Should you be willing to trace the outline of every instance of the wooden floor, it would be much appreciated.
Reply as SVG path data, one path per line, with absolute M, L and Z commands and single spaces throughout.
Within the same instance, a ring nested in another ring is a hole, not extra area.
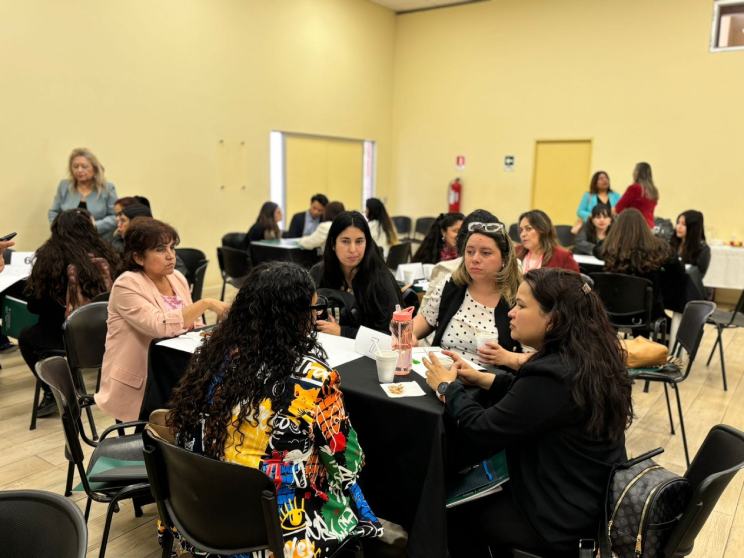
M 58 416 L 39 420 L 36 431 L 28 431 L 34 381 L 18 353 L 0 355 L 0 475 L 0 490 L 28 488 L 47 490 L 62 494 L 67 466 L 64 456 L 62 431 Z M 682 399 L 691 453 L 696 452 L 709 429 L 715 424 L 724 423 L 744 430 L 744 352 L 741 348 L 744 341 L 744 329 L 724 332 L 729 388 L 725 393 L 722 388 L 720 365 L 716 357 L 708 369 L 704 363 L 714 339 L 714 331 L 709 325 L 702 343 L 700 353 L 691 375 L 681 386 Z M 662 445 L 667 450 L 656 460 L 677 473 L 684 473 L 684 456 L 680 435 L 670 435 L 662 388 L 656 385 L 646 395 L 638 384 L 634 389 L 635 420 L 626 440 L 632 456 Z M 734 558 L 744 556 L 744 474 L 740 473 L 728 487 L 697 540 L 692 556 L 708 558 Z M 107 554 L 110 558 L 154 558 L 160 555 L 155 535 L 156 510 L 153 505 L 144 507 L 144 517 L 135 519 L 131 504 L 124 503 L 120 512 L 114 516 Z M 89 557 L 98 555 L 106 508 L 104 504 L 93 503 L 89 523 Z M 96 411 L 96 422 L 101 430 L 113 421 Z M 82 493 L 75 493 L 71 498 L 83 508 L 85 499 Z

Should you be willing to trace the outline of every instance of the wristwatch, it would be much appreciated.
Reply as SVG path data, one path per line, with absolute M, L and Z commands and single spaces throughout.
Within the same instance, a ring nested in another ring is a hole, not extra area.
M 450 382 L 442 382 L 437 386 L 436 391 L 438 396 L 443 397 L 444 397 L 447 389 L 450 384 Z

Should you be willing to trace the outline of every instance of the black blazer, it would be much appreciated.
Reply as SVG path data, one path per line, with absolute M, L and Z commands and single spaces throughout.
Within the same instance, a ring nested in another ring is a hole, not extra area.
M 297 213 L 292 217 L 289 228 L 285 236 L 287 238 L 298 238 L 303 236 L 306 215 L 307 211 L 303 212 Z
M 475 463 L 501 450 L 506 452 L 513 503 L 522 510 L 533 527 L 556 552 L 575 550 L 578 538 L 595 538 L 601 515 L 605 492 L 612 465 L 624 462 L 626 458 L 624 438 L 616 441 L 595 440 L 585 432 L 586 416 L 573 402 L 570 392 L 576 369 L 555 354 L 550 354 L 527 361 L 517 374 L 498 372 L 487 396 L 488 403 L 481 406 L 459 381 L 451 383 L 446 392 L 446 410 L 456 425 L 456 434 L 449 438 L 460 447 L 461 465 Z
M 446 329 L 452 319 L 462 305 L 468 286 L 457 286 L 450 277 L 443 288 L 440 302 L 434 339 L 432 345 L 439 346 Z M 521 352 L 521 345 L 512 339 L 510 331 L 508 313 L 510 309 L 506 300 L 502 296 L 494 311 L 494 318 L 499 337 L 499 344 L 507 350 Z

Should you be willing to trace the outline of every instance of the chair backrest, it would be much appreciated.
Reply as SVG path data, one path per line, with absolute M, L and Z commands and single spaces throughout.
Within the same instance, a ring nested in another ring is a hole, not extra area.
M 429 230 L 436 219 L 435 217 L 420 217 L 416 219 L 415 228 L 415 233 L 424 236 L 428 234 Z
M 208 265 L 208 261 L 206 261 L 196 269 L 194 273 L 194 282 L 192 286 L 191 294 L 193 303 L 199 300 L 203 297 L 202 296 L 206 270 Z
M 274 485 L 270 478 L 257 469 L 224 462 L 196 454 L 167 442 L 148 426 L 143 433 L 145 449 L 145 462 L 152 491 L 157 503 L 160 517 L 167 527 L 176 527 L 183 538 L 205 552 L 222 555 L 243 554 L 268 547 L 276 556 L 283 556 L 283 545 Z
M 251 268 L 251 259 L 249 254 L 244 250 L 222 246 L 219 250 L 222 254 L 225 276 L 235 278 L 242 277 L 248 274 Z
M 411 257 L 411 246 L 410 242 L 402 242 L 392 246 L 389 249 L 386 263 L 389 268 L 394 270 L 400 265 L 409 262 Z
M 221 245 L 233 248 L 242 249 L 245 245 L 246 232 L 231 232 L 224 235 L 221 240 Z
M 73 311 L 63 325 L 63 337 L 69 365 L 71 369 L 92 368 L 100 368 L 102 364 L 107 333 L 108 302 L 91 302 Z
M 403 237 L 407 237 L 410 235 L 412 226 L 412 219 L 407 216 L 394 216 L 391 218 L 394 225 L 399 236 Z
M 91 302 L 108 302 L 108 301 L 110 297 L 110 291 L 100 293 L 91 299 Z
M 589 274 L 594 282 L 594 288 L 604 305 L 611 323 L 616 327 L 635 327 L 647 325 L 651 322 L 651 315 L 653 304 L 653 286 L 650 280 L 629 275 L 603 272 Z
M 197 269 L 207 261 L 206 255 L 201 250 L 193 248 L 182 248 L 176 248 L 176 252 L 183 262 L 187 270 L 187 281 L 191 286 L 195 281 L 195 273 Z
M 716 307 L 715 303 L 708 301 L 690 301 L 685 306 L 677 332 L 673 354 L 678 353 L 680 347 L 685 349 L 689 357 L 687 369 L 688 374 L 696 355 L 704 332 L 704 327 L 708 319 L 713 313 Z
M 571 231 L 572 226 L 568 225 L 555 225 L 555 227 L 559 243 L 564 247 L 569 247 L 574 244 L 575 236 Z
M 55 398 L 61 417 L 68 455 L 68 458 L 80 468 L 83 464 L 84 456 L 80 440 L 81 420 L 80 422 L 81 411 L 73 381 L 71 372 L 66 359 L 60 356 L 53 356 L 37 362 L 36 371 L 40 379 L 46 383 L 51 389 Z M 84 470 L 81 477 L 87 492 L 87 481 Z
M 512 241 L 516 243 L 521 242 L 519 231 L 519 227 L 518 223 L 512 223 L 509 227 L 508 234 Z
M 38 490 L 14 490 L 0 492 L 0 547 L 4 556 L 21 557 L 53 556 L 57 558 L 86 558 L 88 537 L 87 527 L 81 510 L 71 501 L 60 495 Z
M 739 469 L 744 468 L 744 433 L 727 425 L 717 425 L 711 429 L 694 458 L 685 475 L 693 487 L 693 495 L 678 524 L 671 533 L 665 546 L 663 556 L 670 558 L 686 556 L 692 551 L 694 541 L 724 490 Z

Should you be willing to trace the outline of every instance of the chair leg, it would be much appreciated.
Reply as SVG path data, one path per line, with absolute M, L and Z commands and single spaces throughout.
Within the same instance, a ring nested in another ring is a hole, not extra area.
M 71 460 L 68 464 L 68 469 L 65 489 L 64 496 L 68 497 L 72 495 L 72 486 L 74 475 L 74 471 L 75 467 L 73 462 Z
M 644 386 L 644 390 L 643 388 L 644 393 L 648 393 L 649 391 L 650 385 L 650 381 L 648 380 L 646 380 Z
M 723 386 L 724 391 L 727 391 L 727 384 L 726 373 L 724 353 L 722 341 L 719 335 L 718 349 L 719 347 L 722 374 Z
M 716 349 L 716 348 L 722 341 L 721 337 L 722 335 L 722 328 L 717 324 L 716 329 L 717 327 L 717 336 L 711 351 L 708 359 L 705 366 L 709 366 Z
M 669 419 L 670 425 L 671 434 L 674 435 L 675 433 L 670 403 L 668 391 L 668 387 L 666 383 L 664 383 L 664 390 Z
M 224 301 L 226 286 L 226 281 L 223 277 L 223 282 L 221 292 L 220 301 Z
M 84 518 L 87 524 L 87 520 L 88 520 L 92 502 L 92 500 L 89 495 L 87 498 L 86 506 L 84 514 Z
M 32 413 L 30 426 L 29 430 L 36 430 L 37 414 L 38 408 L 40 401 L 40 397 L 42 389 L 41 384 L 41 380 L 37 379 L 35 386 L 35 393 L 34 397 Z
M 171 557 L 174 544 L 174 535 L 167 526 L 163 526 L 164 530 L 162 534 L 161 547 L 162 545 L 162 558 L 169 558 Z
M 683 443 L 684 451 L 685 455 L 686 465 L 689 469 L 690 464 L 688 446 L 686 438 L 686 434 L 684 424 L 682 408 L 679 390 L 677 383 L 671 385 L 675 392 L 680 422 L 680 427 Z
M 105 524 L 102 536 L 101 545 L 99 553 L 99 558 L 104 558 L 112 520 L 113 516 L 119 509 L 116 498 L 109 503 L 107 510 Z

